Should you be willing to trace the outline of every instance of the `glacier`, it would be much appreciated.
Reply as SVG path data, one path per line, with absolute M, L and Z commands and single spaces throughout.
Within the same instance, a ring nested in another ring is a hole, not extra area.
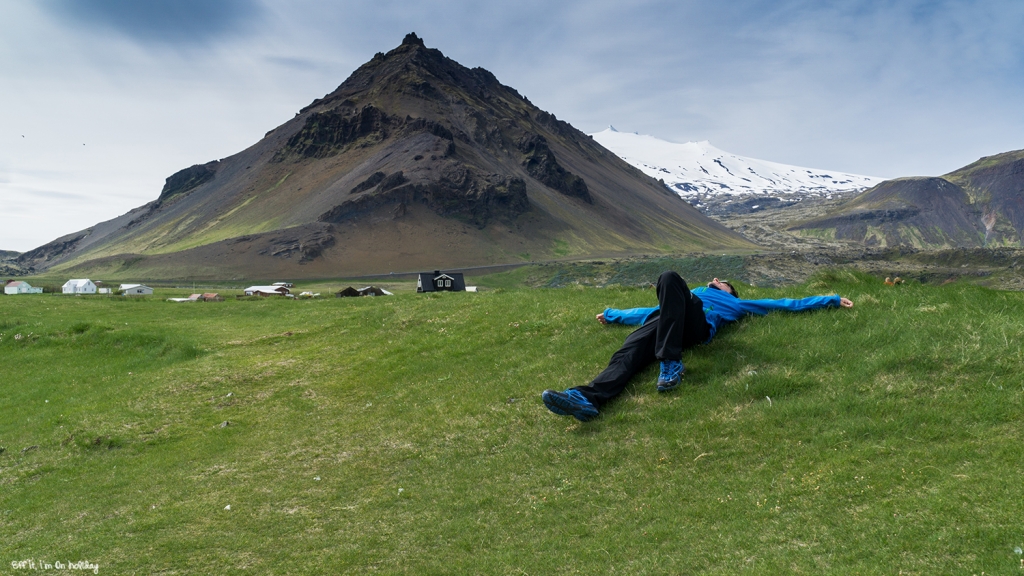
M 603 131 L 590 134 L 593 139 L 625 161 L 653 178 L 663 181 L 668 188 L 699 209 L 707 211 L 708 206 L 741 201 L 751 210 L 762 208 L 757 199 L 763 197 L 766 204 L 800 201 L 809 198 L 830 199 L 860 192 L 886 180 L 882 178 L 795 166 L 734 155 L 716 148 L 707 141 L 680 143 L 669 142 L 652 136 L 621 132 L 611 126 Z

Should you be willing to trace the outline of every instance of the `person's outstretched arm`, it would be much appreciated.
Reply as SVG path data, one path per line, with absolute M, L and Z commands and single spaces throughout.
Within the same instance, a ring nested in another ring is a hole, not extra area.
M 779 299 L 739 300 L 743 312 L 763 315 L 773 310 L 780 310 L 797 312 L 829 307 L 853 308 L 853 302 L 849 299 L 835 295 L 828 296 L 812 296 L 799 299 Z
M 596 315 L 596 319 L 603 324 L 617 323 L 627 325 L 642 325 L 649 315 L 659 308 L 657 307 L 651 307 L 647 308 L 636 308 L 623 310 L 608 308 L 603 312 Z

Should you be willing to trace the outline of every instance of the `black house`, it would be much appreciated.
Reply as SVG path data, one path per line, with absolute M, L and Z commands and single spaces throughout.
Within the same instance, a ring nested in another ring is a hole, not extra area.
M 359 291 L 354 288 L 350 286 L 334 294 L 337 297 L 360 297 Z
M 465 281 L 462 273 L 454 273 L 435 271 L 432 273 L 419 273 L 417 283 L 417 292 L 454 291 L 465 291 Z

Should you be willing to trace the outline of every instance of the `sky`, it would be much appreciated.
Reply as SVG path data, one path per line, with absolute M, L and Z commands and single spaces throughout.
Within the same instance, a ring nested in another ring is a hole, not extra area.
M 466 1 L 356 0 L 0 0 L 0 250 L 26 251 L 157 199 L 166 178 L 184 167 L 230 156 L 253 144 L 314 99 L 332 91 L 373 54 L 394 49 L 410 31 L 464 66 L 486 68 L 537 106 L 592 134 L 609 126 L 676 142 L 707 140 L 729 153 L 775 162 L 886 178 L 947 173 L 984 156 L 1024 148 L 1024 6 L 1019 0 L 707 0 L 516 0 Z

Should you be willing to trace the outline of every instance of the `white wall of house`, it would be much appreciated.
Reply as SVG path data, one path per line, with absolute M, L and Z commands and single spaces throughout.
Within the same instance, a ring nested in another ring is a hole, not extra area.
M 140 284 L 121 284 L 118 291 L 123 295 L 129 295 L 133 296 L 138 295 L 153 295 L 153 289 L 147 286 Z
M 258 295 L 286 295 L 290 294 L 290 290 L 283 286 L 252 286 L 245 289 L 244 292 L 247 296 Z
M 98 291 L 96 286 L 90 279 L 72 279 L 65 283 L 62 288 L 62 292 L 66 294 L 94 294 Z
M 38 294 L 43 292 L 42 288 L 32 288 L 27 282 L 19 281 L 5 286 L 4 293 L 8 295 L 25 294 Z

